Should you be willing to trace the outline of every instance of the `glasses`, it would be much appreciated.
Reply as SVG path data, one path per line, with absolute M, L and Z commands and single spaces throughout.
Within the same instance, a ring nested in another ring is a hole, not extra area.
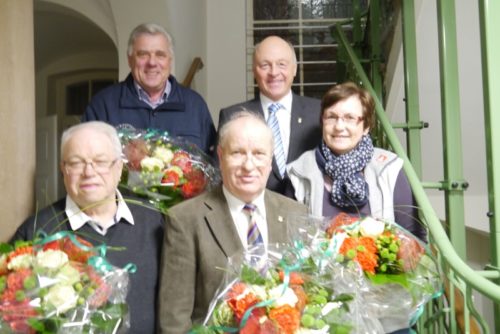
M 67 174 L 72 175 L 79 175 L 83 173 L 87 165 L 91 165 L 95 172 L 99 174 L 104 174 L 109 172 L 111 168 L 119 159 L 111 160 L 92 160 L 86 161 L 82 160 L 66 161 L 64 163 L 65 170 Z
M 228 158 L 233 165 L 242 165 L 247 162 L 247 160 L 251 161 L 255 167 L 260 167 L 264 166 L 269 163 L 271 157 L 265 154 L 258 154 L 260 153 L 249 155 L 237 152 L 229 154 Z
M 349 126 L 354 126 L 360 123 L 364 118 L 360 116 L 356 116 L 348 114 L 341 116 L 331 114 L 324 116 L 323 120 L 325 123 L 334 124 L 338 124 L 339 120 L 342 120 L 342 122 Z

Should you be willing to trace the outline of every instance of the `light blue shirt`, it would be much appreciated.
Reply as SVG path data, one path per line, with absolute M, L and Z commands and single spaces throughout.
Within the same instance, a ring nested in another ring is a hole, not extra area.
M 134 80 L 134 85 L 138 94 L 139 100 L 140 100 L 146 103 L 151 107 L 154 109 L 158 107 L 160 105 L 167 101 L 169 95 L 171 90 L 171 85 L 169 81 L 167 80 L 164 91 L 159 100 L 155 102 L 152 102 L 148 93 Z

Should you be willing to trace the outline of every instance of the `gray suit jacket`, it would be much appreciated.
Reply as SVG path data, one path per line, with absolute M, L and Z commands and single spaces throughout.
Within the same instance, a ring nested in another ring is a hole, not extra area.
M 217 289 L 222 282 L 228 257 L 244 249 L 240 240 L 221 187 L 203 194 L 173 207 L 169 211 L 167 216 L 160 272 L 159 310 L 159 327 L 161 333 L 176 334 L 184 334 L 188 332 L 194 322 L 201 322 L 206 315 L 210 303 Z M 286 229 L 286 221 L 289 214 L 303 214 L 307 212 L 306 207 L 285 197 L 267 190 L 265 194 L 266 211 L 269 239 L 269 243 L 283 242 L 287 240 Z
M 320 115 L 321 113 L 320 100 L 312 98 L 292 94 L 292 104 L 290 130 L 290 141 L 287 159 L 287 163 L 294 161 L 304 152 L 313 149 L 320 143 L 322 135 L 320 124 Z M 252 100 L 241 103 L 220 110 L 218 128 L 230 119 L 231 115 L 237 112 L 245 109 L 249 111 L 257 112 L 264 115 L 259 97 Z M 273 168 L 267 183 L 267 188 L 282 194 L 285 194 L 287 178 L 283 179 L 280 174 L 274 158 L 273 159 Z

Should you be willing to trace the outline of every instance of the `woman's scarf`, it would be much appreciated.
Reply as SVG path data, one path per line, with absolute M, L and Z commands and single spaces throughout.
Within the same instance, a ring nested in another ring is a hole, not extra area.
M 369 190 L 368 185 L 362 172 L 374 154 L 374 150 L 371 138 L 367 135 L 363 135 L 362 139 L 352 150 L 345 154 L 337 155 L 332 152 L 323 141 L 316 150 L 316 160 L 318 165 L 322 172 L 332 179 L 331 199 L 334 205 L 344 208 L 353 206 L 360 207 L 367 203 Z

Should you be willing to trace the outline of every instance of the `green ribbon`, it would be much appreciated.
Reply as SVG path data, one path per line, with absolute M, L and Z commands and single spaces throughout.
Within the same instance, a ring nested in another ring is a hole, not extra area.
M 48 235 L 43 230 L 39 230 L 36 235 L 34 245 L 38 245 L 42 246 L 48 243 L 65 238 L 69 238 L 76 246 L 84 251 L 89 252 L 95 252 L 100 255 L 90 257 L 87 262 L 90 265 L 99 272 L 104 273 L 114 270 L 114 266 L 109 263 L 105 258 L 108 246 L 104 243 L 98 246 L 89 247 L 79 242 L 74 233 L 70 231 L 60 231 L 54 234 Z M 127 271 L 130 273 L 135 273 L 137 269 L 135 264 L 130 263 L 124 266 L 123 270 Z
M 246 310 L 241 320 L 238 328 L 233 327 L 219 326 L 211 326 L 208 328 L 217 331 L 222 331 L 226 333 L 237 333 L 245 327 L 254 309 L 268 306 L 274 303 L 277 299 L 273 298 L 268 300 L 262 301 L 252 306 Z M 284 274 L 283 284 L 283 289 L 280 296 L 283 296 L 287 289 L 289 285 L 290 279 L 290 273 L 298 270 L 303 262 L 302 256 L 299 256 L 297 262 L 292 265 L 288 265 L 281 259 L 279 266 L 283 268 Z M 193 334 L 198 333 L 195 331 L 191 331 L 188 333 Z

